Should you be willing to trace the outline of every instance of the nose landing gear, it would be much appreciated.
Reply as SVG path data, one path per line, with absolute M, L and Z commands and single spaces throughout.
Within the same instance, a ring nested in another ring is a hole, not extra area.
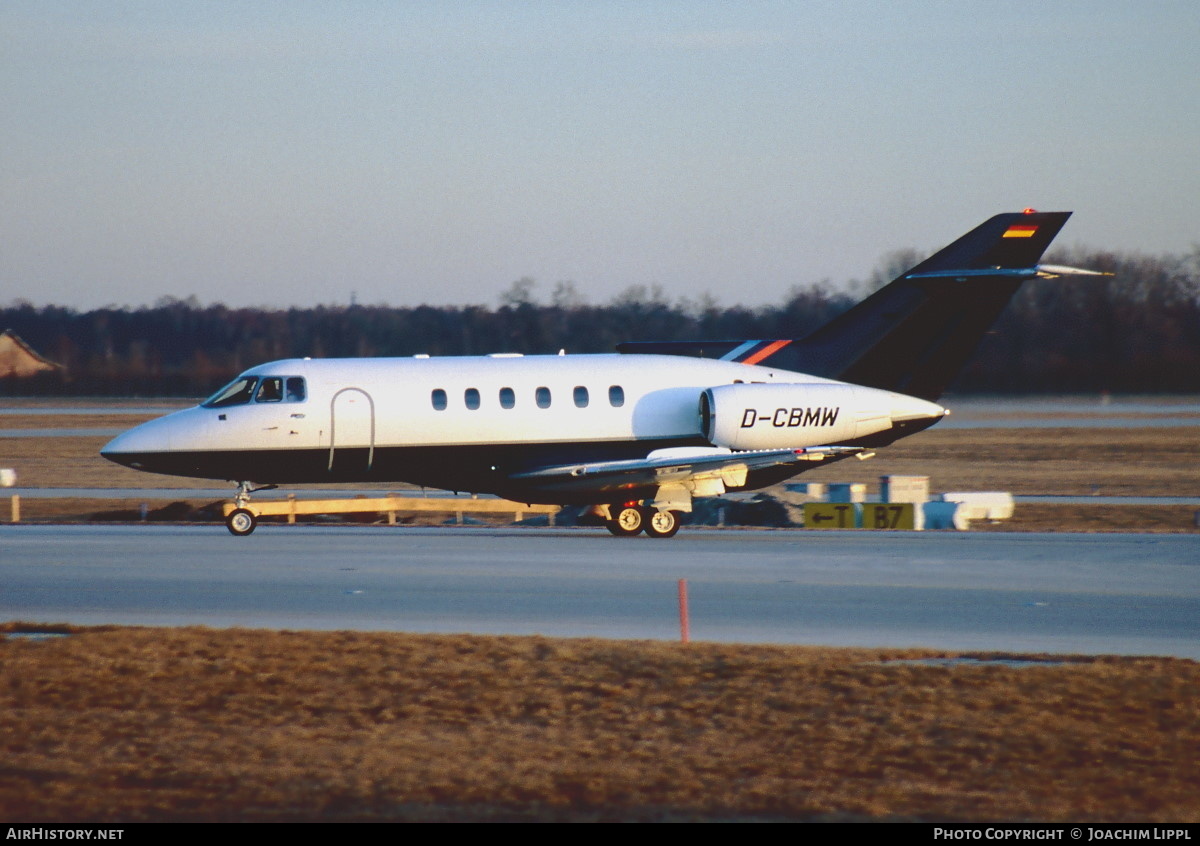
M 245 507 L 249 501 L 251 493 L 275 489 L 279 486 L 273 484 L 255 487 L 250 482 L 240 481 L 237 484 L 237 491 L 234 496 L 235 507 L 226 517 L 226 525 L 230 533 L 236 536 L 243 536 L 251 534 L 257 526 L 258 518 L 252 511 Z

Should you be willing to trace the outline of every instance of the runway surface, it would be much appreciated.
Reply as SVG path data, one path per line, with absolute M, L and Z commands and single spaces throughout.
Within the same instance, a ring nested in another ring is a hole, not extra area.
M 248 538 L 234 538 L 217 526 L 4 526 L 0 528 L 0 619 L 53 622 L 495 633 L 678 639 L 676 580 L 688 579 L 693 639 L 854 646 L 923 646 L 954 650 L 1150 654 L 1200 658 L 1200 537 L 1187 535 L 902 533 L 687 530 L 671 541 L 611 538 L 604 530 L 281 526 L 264 526 Z

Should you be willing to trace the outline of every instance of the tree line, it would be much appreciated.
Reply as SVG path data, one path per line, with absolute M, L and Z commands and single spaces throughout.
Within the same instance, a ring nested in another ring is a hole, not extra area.
M 10 328 L 41 354 L 64 366 L 62 372 L 0 382 L 0 394 L 17 395 L 204 396 L 251 365 L 279 358 L 485 354 L 490 352 L 555 353 L 609 352 L 620 341 L 779 338 L 800 338 L 851 306 L 863 295 L 915 261 L 910 250 L 886 258 L 870 279 L 838 289 L 827 283 L 794 289 L 782 304 L 755 308 L 719 306 L 709 298 L 671 303 L 658 288 L 633 287 L 603 305 L 588 304 L 570 282 L 557 283 L 547 301 L 540 300 L 533 280 L 517 280 L 495 306 L 325 306 L 279 310 L 203 305 L 194 299 L 164 298 L 152 306 L 81 311 L 18 301 L 0 309 L 0 328 Z M 1023 286 L 952 389 L 960 393 L 1198 392 L 1200 382 L 1200 249 L 1184 256 L 1155 257 L 1080 249 L 1051 256 L 1049 262 L 1111 272 L 1114 276 L 1032 281 Z

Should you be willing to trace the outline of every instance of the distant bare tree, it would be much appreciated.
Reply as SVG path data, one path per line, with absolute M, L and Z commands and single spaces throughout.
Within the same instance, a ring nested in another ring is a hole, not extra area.
M 500 305 L 515 308 L 525 305 L 533 305 L 535 301 L 533 291 L 537 284 L 535 279 L 528 277 L 523 277 L 511 283 L 508 289 L 500 295 Z

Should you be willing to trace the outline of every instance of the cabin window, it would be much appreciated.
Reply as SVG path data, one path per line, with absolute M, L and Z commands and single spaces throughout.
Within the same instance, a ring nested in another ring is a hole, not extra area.
M 432 391 L 431 398 L 432 404 L 434 409 L 439 411 L 447 409 L 447 393 L 442 389 L 435 389 Z
M 536 405 L 540 408 L 548 408 L 551 404 L 551 393 L 549 388 L 543 386 L 537 388 L 535 394 Z
M 467 388 L 464 393 L 464 399 L 466 406 L 469 410 L 477 410 L 480 406 L 480 394 L 478 390 L 474 388 Z
M 584 386 L 575 386 L 573 393 L 573 398 L 575 406 L 579 408 L 586 408 L 589 403 L 589 398 L 588 389 Z
M 217 392 L 202 404 L 204 407 L 211 408 L 227 407 L 249 403 L 254 394 L 254 390 L 258 382 L 257 377 L 249 376 L 244 376 L 236 379 Z
M 267 377 L 262 379 L 254 400 L 259 403 L 281 402 L 283 399 L 283 379 L 280 377 Z
M 291 402 L 304 402 L 306 399 L 306 385 L 304 377 L 288 377 L 286 380 L 286 401 Z
M 500 388 L 499 395 L 500 406 L 505 409 L 511 409 L 515 407 L 515 393 L 513 389 L 509 387 Z
M 618 385 L 614 385 L 609 388 L 608 394 L 610 405 L 614 407 L 623 407 L 625 400 L 624 389 Z

